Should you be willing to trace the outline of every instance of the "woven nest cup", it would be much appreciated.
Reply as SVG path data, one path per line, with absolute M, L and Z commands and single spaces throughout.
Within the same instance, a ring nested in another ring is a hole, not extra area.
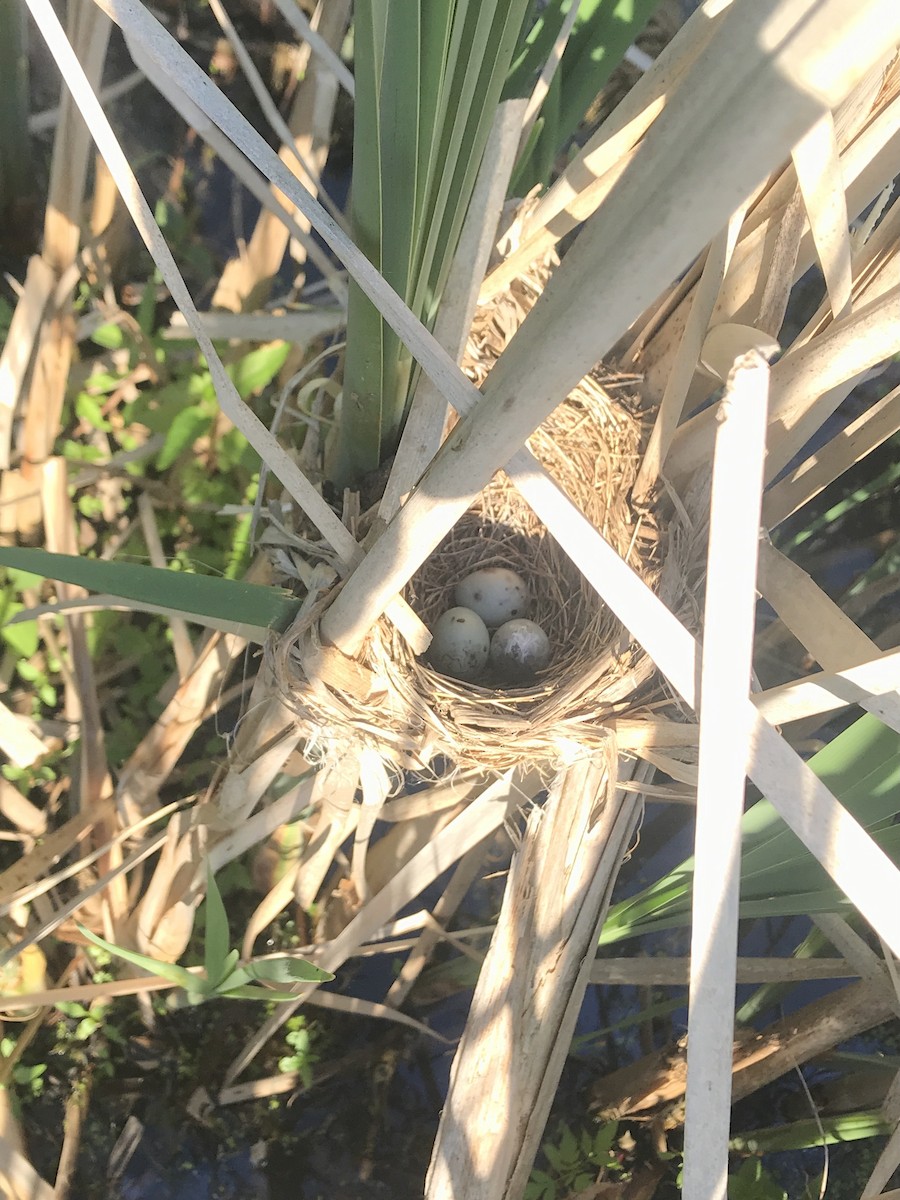
M 497 566 L 511 568 L 527 581 L 532 596 L 529 616 L 543 627 L 551 642 L 551 661 L 528 686 L 504 686 L 488 675 L 472 684 L 438 673 L 425 655 L 418 657 L 385 617 L 370 631 L 358 659 L 364 688 L 322 674 L 320 649 L 312 619 L 298 624 L 282 641 L 276 656 L 276 673 L 300 719 L 308 742 L 307 752 L 333 760 L 374 750 L 390 770 L 421 770 L 450 763 L 459 768 L 504 770 L 522 761 L 553 764 L 581 745 L 588 752 L 608 741 L 610 719 L 644 706 L 652 697 L 653 666 L 525 502 L 506 475 L 500 471 L 408 583 L 403 596 L 429 628 L 454 603 L 454 586 L 475 569 Z M 652 514 L 633 512 L 628 499 L 640 461 L 645 421 L 634 378 L 596 371 L 584 379 L 528 442 L 532 452 L 602 536 L 653 587 L 661 571 L 660 544 Z M 464 366 L 478 384 L 535 299 L 541 281 L 518 280 L 507 294 L 477 317 Z

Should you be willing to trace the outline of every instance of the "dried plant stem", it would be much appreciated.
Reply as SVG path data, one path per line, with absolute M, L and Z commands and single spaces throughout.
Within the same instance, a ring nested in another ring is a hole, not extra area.
M 815 958 L 807 959 L 762 957 L 756 958 L 738 957 L 736 976 L 737 983 L 758 984 L 777 982 L 791 983 L 815 979 L 822 980 L 856 978 L 858 973 L 844 958 Z M 690 958 L 644 958 L 638 957 L 618 959 L 599 958 L 593 963 L 589 982 L 605 986 L 686 986 L 689 980 Z
M 54 1190 L 56 1200 L 67 1200 L 74 1180 L 83 1131 L 91 1096 L 92 1076 L 89 1072 L 87 1076 L 75 1082 L 66 1103 L 63 1127 L 63 1142 L 55 1182 Z
M 839 434 L 789 475 L 766 491 L 763 507 L 763 525 L 771 530 L 811 500 L 842 474 L 891 437 L 900 429 L 900 387 L 895 387 L 882 399 L 870 407 Z
M 729 379 L 717 433 L 713 473 L 701 688 L 700 761 L 698 782 L 692 924 L 684 1183 L 684 1200 L 726 1200 L 731 1074 L 726 1055 L 732 1042 L 740 880 L 741 826 L 750 741 L 746 702 L 751 671 L 756 601 L 756 567 L 769 377 L 768 365 L 755 351 L 738 361 Z
M 734 1044 L 733 1101 L 741 1099 L 820 1054 L 853 1037 L 884 1022 L 893 1015 L 895 996 L 886 976 L 883 983 L 859 982 L 832 993 L 776 1022 L 758 1034 L 739 1037 Z M 684 1116 L 682 1100 L 686 1081 L 686 1066 L 683 1048 L 674 1049 L 670 1047 L 609 1075 L 594 1090 L 594 1102 L 601 1115 L 612 1117 L 643 1113 L 664 1105 L 670 1106 L 663 1115 L 668 1128 L 679 1126 Z
M 873 656 L 841 671 L 815 673 L 798 681 L 753 694 L 753 703 L 771 724 L 778 725 L 833 711 L 849 705 L 867 706 L 878 698 L 897 692 L 897 682 L 900 677 L 900 650 L 895 648 L 882 654 L 872 651 Z M 856 648 L 857 654 L 864 649 L 862 642 Z
M 655 486 L 681 417 L 691 381 L 695 372 L 712 313 L 730 262 L 744 216 L 744 208 L 733 215 L 726 228 L 712 240 L 698 285 L 695 290 L 683 337 L 678 349 L 633 491 L 634 503 L 641 503 Z
M 560 770 L 543 809 L 534 809 L 529 816 L 521 846 L 514 858 L 496 931 L 475 992 L 466 1029 L 458 1047 L 426 1184 L 426 1200 L 513 1200 L 523 1192 L 551 1104 L 586 986 L 593 946 L 639 810 L 637 799 L 615 791 L 615 751 L 611 740 L 607 755 L 579 761 Z
M 880 652 L 876 644 L 818 587 L 804 570 L 774 548 L 767 540 L 761 545 L 760 562 L 760 590 L 785 624 L 827 671 L 839 671 L 877 658 Z M 859 703 L 893 729 L 900 731 L 900 689 L 895 688 L 879 695 L 860 699 Z

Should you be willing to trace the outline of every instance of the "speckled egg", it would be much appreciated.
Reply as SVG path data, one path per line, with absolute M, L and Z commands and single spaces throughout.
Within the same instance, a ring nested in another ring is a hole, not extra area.
M 528 584 L 514 571 L 504 567 L 495 566 L 480 569 L 467 576 L 456 585 L 454 592 L 456 603 L 472 610 L 480 616 L 489 629 L 495 629 L 512 619 L 525 617 L 529 611 L 530 599 Z
M 481 675 L 487 664 L 490 646 L 490 635 L 485 623 L 479 615 L 468 607 L 460 606 L 449 609 L 437 620 L 432 630 L 433 639 L 429 651 L 430 664 L 442 674 L 464 681 L 473 681 Z
M 502 678 L 511 682 L 527 682 L 534 678 L 537 672 L 549 664 L 551 649 L 549 639 L 543 629 L 536 623 L 528 619 L 515 619 L 505 623 L 494 633 L 490 647 L 490 664 Z

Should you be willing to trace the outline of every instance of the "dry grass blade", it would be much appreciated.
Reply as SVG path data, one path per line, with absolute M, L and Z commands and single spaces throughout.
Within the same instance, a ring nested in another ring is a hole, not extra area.
M 305 15 L 295 0 L 273 0 L 282 15 L 295 30 L 301 39 L 307 42 L 314 53 L 351 97 L 356 93 L 353 76 L 329 42 L 317 32 L 320 25 L 325 5 L 321 0 L 311 21 Z
M 531 93 L 521 123 L 521 131 L 519 141 L 519 151 L 524 152 L 529 136 L 562 60 L 563 55 L 579 14 L 580 2 L 571 3 L 568 11 L 565 15 L 554 43 Z
M 250 957 L 256 939 L 262 931 L 276 919 L 278 915 L 288 907 L 294 896 L 298 863 L 288 864 L 283 874 L 276 882 L 251 915 L 248 921 L 242 938 L 241 951 L 244 958 Z
M 169 979 L 158 976 L 144 976 L 140 978 L 128 978 L 95 984 L 76 984 L 21 996 L 2 996 L 2 1007 L 5 1012 L 14 1012 L 32 1009 L 37 1006 L 48 1007 L 69 1002 L 79 1002 L 88 1006 L 98 1001 L 103 1002 L 126 996 L 142 997 L 150 993 L 171 990 L 178 986 Z M 184 968 L 196 974 L 201 971 L 201 967 Z
M 51 457 L 59 430 L 68 375 L 74 351 L 74 322 L 71 312 L 71 293 L 81 274 L 76 262 L 81 232 L 81 217 L 92 139 L 69 91 L 63 91 L 59 124 L 55 135 L 43 232 L 42 259 L 50 269 L 52 278 L 40 271 L 38 297 L 26 297 L 26 304 L 35 301 L 45 318 L 40 329 L 29 380 L 20 440 L 21 466 L 4 479 L 4 494 L 9 495 L 17 479 L 23 482 L 43 482 L 44 464 Z M 90 7 L 68 12 L 68 23 L 74 46 L 73 59 L 92 85 L 99 87 L 111 26 L 104 14 Z M 17 516 L 21 532 L 32 533 L 42 517 L 39 504 L 21 504 Z
M 711 243 L 685 328 L 661 402 L 644 458 L 633 489 L 633 501 L 639 504 L 654 489 L 683 411 L 689 388 L 699 361 L 713 310 L 729 265 L 745 214 L 743 206 L 731 218 L 727 226 Z
M 339 210 L 323 187 L 318 166 L 312 167 L 308 164 L 296 143 L 294 136 L 271 97 L 269 89 L 261 77 L 220 0 L 209 0 L 209 4 L 237 58 L 256 99 L 271 127 L 281 140 L 283 148 L 294 159 L 307 187 L 321 198 L 327 209 L 339 223 L 342 219 Z
M 751 671 L 756 599 L 756 564 L 768 391 L 768 366 L 758 354 L 749 354 L 735 363 L 722 404 L 713 473 L 701 688 L 701 714 L 692 925 L 685 1147 L 684 1195 L 687 1200 L 725 1196 L 727 1188 L 731 1074 L 727 1056 L 734 1034 L 734 998 L 740 878 L 741 824 L 750 741 L 746 702 Z
M 298 866 L 296 897 L 301 908 L 308 911 L 318 895 L 323 881 L 332 864 L 337 850 L 354 831 L 359 812 L 353 801 L 359 781 L 359 768 L 357 763 L 349 759 L 326 765 L 318 774 L 313 789 L 313 800 L 317 802 L 318 812 L 311 823 L 310 836 Z
M 48 263 L 35 255 L 29 262 L 23 290 L 13 315 L 0 357 L 0 469 L 7 470 L 10 465 L 10 453 L 14 414 L 23 388 L 45 311 L 56 285 L 56 279 Z
M 29 853 L 0 874 L 0 893 L 6 902 L 13 902 L 19 893 L 32 886 L 39 886 L 40 881 L 64 855 L 70 852 L 88 836 L 100 814 L 97 809 L 77 813 L 61 826 L 46 833 L 42 838 L 40 844 L 30 849 Z
M 786 625 L 826 670 L 838 671 L 878 657 L 880 653 L 878 646 L 813 582 L 809 575 L 779 552 L 767 540 L 761 546 L 760 563 L 760 591 Z M 900 733 L 900 695 L 895 691 L 860 700 L 860 705 Z
M 814 924 L 821 930 L 832 945 L 854 969 L 861 979 L 882 985 L 889 974 L 885 969 L 886 963 L 869 946 L 862 936 L 853 929 L 843 917 L 834 913 L 818 913 L 813 918 Z M 896 1014 L 900 1015 L 900 998 L 894 986 L 894 1009 Z
M 317 775 L 311 769 L 301 775 L 296 785 L 219 839 L 209 848 L 208 861 L 210 870 L 215 874 L 221 869 L 276 832 L 281 826 L 292 823 L 299 819 L 301 813 L 310 806 L 316 785 Z
M 263 176 L 233 145 L 214 122 L 210 121 L 174 80 L 159 72 L 152 60 L 148 59 L 139 40 L 126 38 L 130 53 L 167 101 L 204 139 L 260 204 L 263 210 L 262 220 L 267 216 L 284 231 L 283 238 L 286 243 L 288 235 L 296 239 L 304 252 L 320 271 L 335 300 L 341 305 L 346 304 L 346 286 L 340 273 L 329 258 L 310 236 L 308 229 L 267 185 Z M 221 283 L 213 299 L 214 303 L 223 303 L 235 289 L 232 281 L 225 292 Z M 233 306 L 240 309 L 243 298 L 239 296 Z
M 71 861 L 64 867 L 55 872 L 50 869 L 66 853 L 72 853 L 77 849 L 79 841 L 91 830 L 98 815 L 94 812 L 74 817 L 57 829 L 45 834 L 38 845 L 31 847 L 21 860 L 0 875 L 0 916 L 6 916 L 17 904 L 27 904 L 90 866 L 112 849 L 135 837 L 144 827 L 169 817 L 182 806 L 174 803 L 159 810 L 137 824 L 118 832 L 107 842 L 102 842 L 89 852 Z M 112 806 L 108 804 L 109 812 L 105 814 L 100 810 L 99 816 L 112 816 Z
M 840 170 L 839 152 L 832 115 L 826 113 L 794 147 L 793 159 L 812 234 L 823 271 L 834 317 L 838 319 L 849 310 L 852 284 L 850 237 L 845 192 Z
M 309 997 L 307 1002 L 312 1006 L 328 1010 L 342 1012 L 392 1022 L 413 1030 L 421 1035 L 443 1042 L 448 1041 L 426 1025 L 391 1006 L 339 993 L 320 990 Z
M 350 878 L 360 902 L 365 903 L 370 894 L 366 870 L 366 860 L 372 833 L 392 786 L 391 782 L 380 756 L 372 749 L 364 748 L 360 757 L 360 782 L 362 794 L 362 803 L 354 836 L 350 870 Z
M 245 646 L 244 640 L 233 635 L 213 634 L 199 650 L 193 669 L 179 686 L 161 715 L 133 752 L 120 773 L 116 794 L 117 802 L 127 822 L 132 823 L 157 804 L 159 792 L 209 708 L 235 658 Z
M 486 845 L 477 846 L 462 858 L 445 890 L 432 909 L 431 918 L 417 940 L 410 948 L 386 997 L 386 1003 L 396 1008 L 400 1007 L 410 992 L 434 949 L 444 934 L 441 924 L 448 921 L 461 903 L 482 866 Z
M 159 850 L 164 843 L 165 833 L 147 840 L 89 886 L 83 889 L 76 897 L 52 911 L 51 915 L 37 925 L 11 949 L 0 954 L 0 969 L 29 946 L 35 945 L 54 932 L 70 917 L 96 896 L 101 895 L 118 878 L 139 865 Z
M 21 1151 L 10 1140 L 9 1133 L 5 1132 L 0 1138 L 0 1176 L 9 1190 L 7 1194 L 11 1200 L 55 1200 L 55 1190 L 41 1178 Z
M 301 47 L 296 72 L 302 76 L 288 120 L 290 141 L 282 146 L 279 156 L 288 169 L 294 172 L 314 197 L 321 192 L 321 177 L 330 147 L 332 125 L 338 92 L 337 77 L 319 54 L 310 56 L 310 42 Z M 284 259 L 289 230 L 277 213 L 267 209 L 261 213 L 249 241 L 240 254 L 227 264 L 217 286 L 213 301 L 214 305 L 235 309 L 249 309 L 266 297 Z M 345 36 L 350 10 L 349 0 L 332 0 L 327 4 L 318 4 L 309 33 L 348 74 L 334 52 Z M 299 266 L 305 264 L 306 252 L 303 240 L 296 240 L 291 253 Z M 306 234 L 312 225 L 302 214 L 297 214 L 297 223 Z M 285 7 L 299 13 L 299 9 L 288 0 Z M 328 204 L 327 194 L 322 193 L 323 200 Z M 338 217 L 331 205 L 328 211 Z
M 771 530 L 811 500 L 845 472 L 900 430 L 900 387 L 895 387 L 884 397 L 869 408 L 839 434 L 786 477 L 767 491 L 763 502 L 763 525 Z
M 336 307 L 330 310 L 324 307 L 297 312 L 283 313 L 230 313 L 214 311 L 199 313 L 200 320 L 210 339 L 237 339 L 262 342 L 285 340 L 300 346 L 304 346 L 321 338 L 336 334 L 344 325 L 344 314 Z M 161 336 L 166 340 L 193 340 L 194 335 L 180 313 L 174 313 L 168 326 L 162 329 Z
M 43 838 L 47 831 L 47 817 L 44 811 L 33 804 L 3 777 L 0 781 L 0 814 L 26 839 L 34 840 Z M 0 895 L 4 891 L 0 883 Z
M 754 958 L 738 957 L 736 965 L 736 981 L 740 984 L 760 984 L 772 982 L 795 982 L 818 979 L 822 980 L 856 978 L 858 973 L 842 958 L 817 958 L 804 960 L 793 958 Z M 590 982 L 604 986 L 680 986 L 689 983 L 690 958 L 655 958 L 598 959 L 591 969 Z
M 228 768 L 213 798 L 213 811 L 207 814 L 207 822 L 220 834 L 234 830 L 249 817 L 272 782 L 297 746 L 300 736 L 291 714 L 279 695 L 267 666 L 263 666 L 255 678 L 246 712 L 239 724 L 232 744 Z
M 834 673 L 819 672 L 793 683 L 782 685 L 754 695 L 752 700 L 760 712 L 772 725 L 781 725 L 808 717 L 834 711 L 849 705 L 864 705 L 873 698 L 900 691 L 900 649 L 893 649 L 867 661 Z
M 861 1195 L 861 1200 L 867 1200 L 880 1196 L 884 1200 L 888 1197 L 900 1198 L 900 1190 L 883 1191 L 900 1165 L 900 1126 L 898 1126 L 889 1139 L 887 1144 L 882 1151 Z

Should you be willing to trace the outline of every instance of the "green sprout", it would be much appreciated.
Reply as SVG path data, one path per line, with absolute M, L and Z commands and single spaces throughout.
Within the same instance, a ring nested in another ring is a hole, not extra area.
M 77 929 L 95 946 L 168 980 L 184 991 L 188 1005 L 196 1005 L 215 998 L 273 1001 L 288 1001 L 296 999 L 296 993 L 274 988 L 266 985 L 325 982 L 334 978 L 333 973 L 319 968 L 307 961 L 284 955 L 239 965 L 239 949 L 229 949 L 229 931 L 226 911 L 212 871 L 207 867 L 207 906 L 203 974 L 199 974 L 182 966 L 153 958 L 108 942 L 79 924 Z

